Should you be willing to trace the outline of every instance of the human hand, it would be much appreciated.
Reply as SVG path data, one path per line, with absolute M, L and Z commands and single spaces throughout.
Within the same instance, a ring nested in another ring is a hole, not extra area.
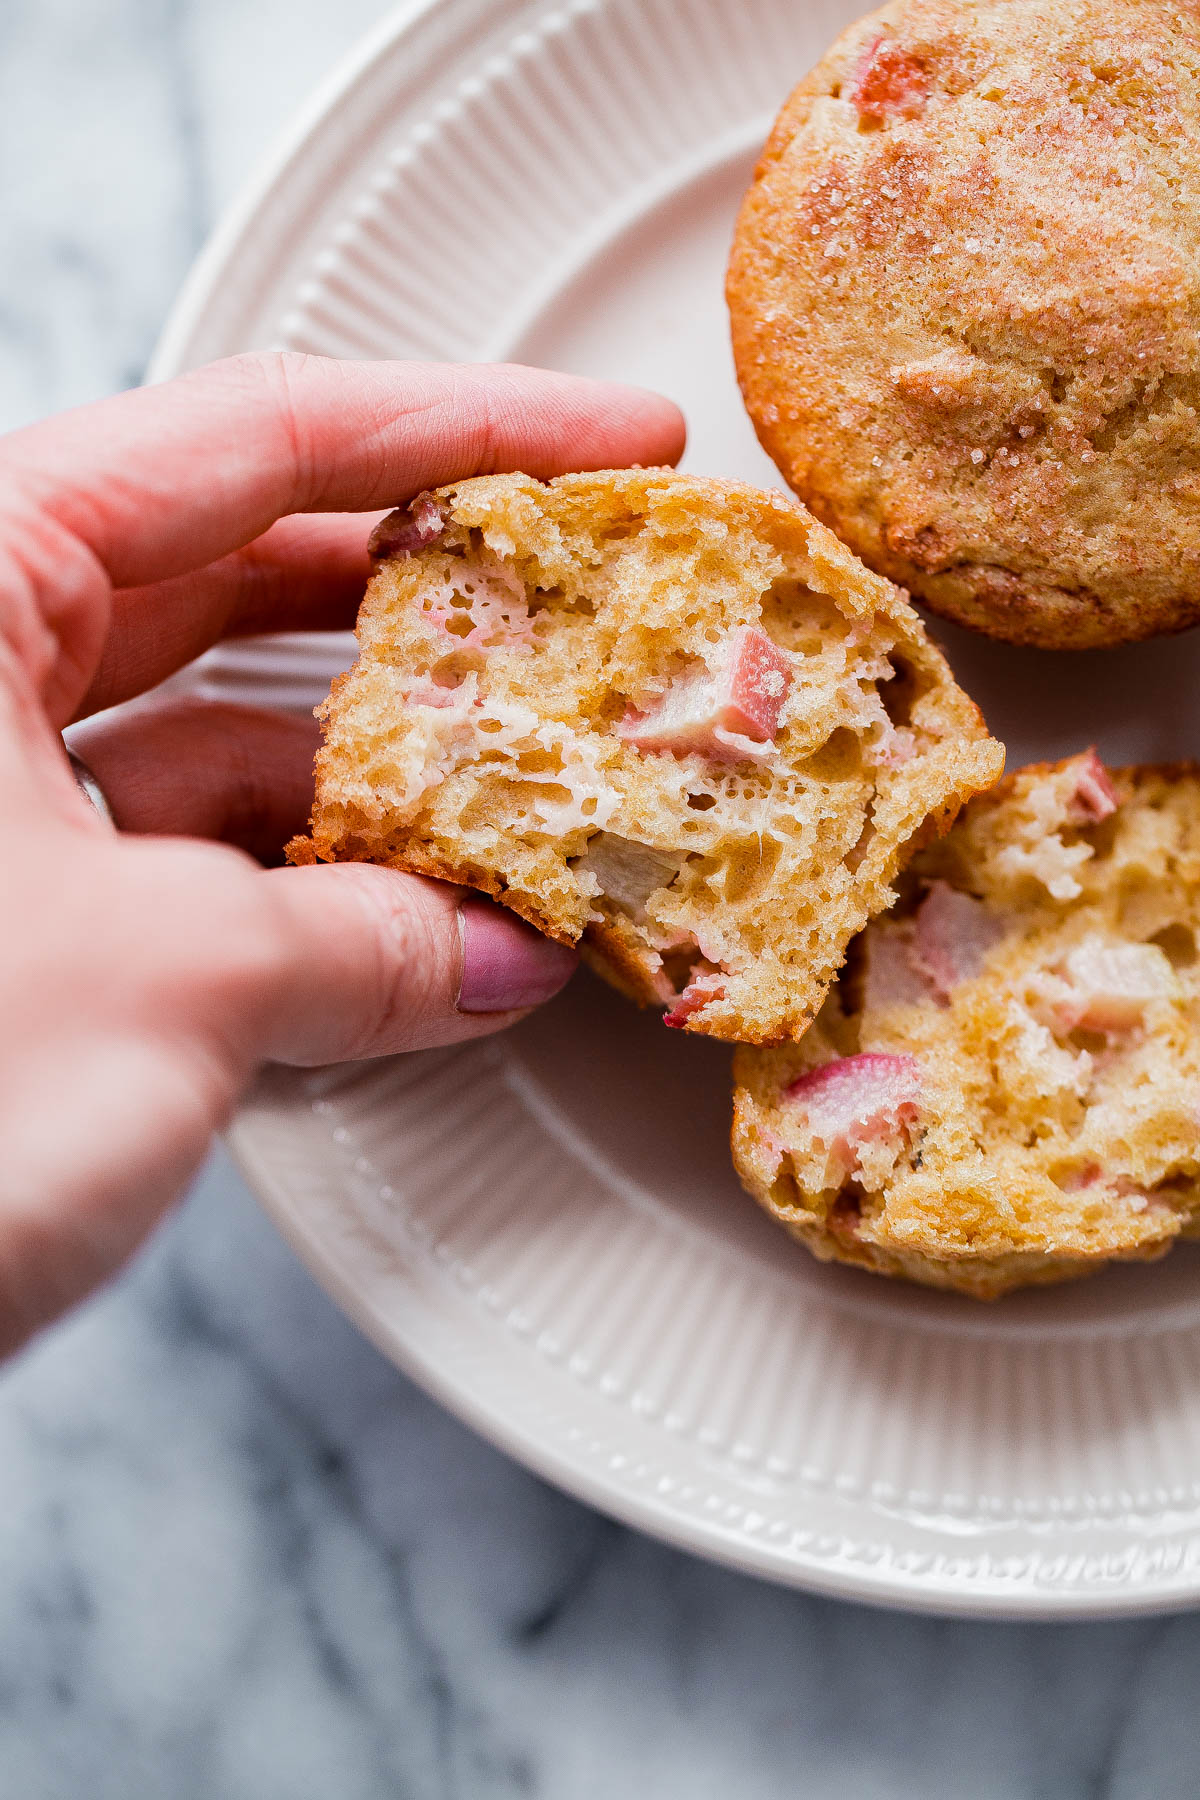
M 63 727 L 143 692 L 222 637 L 351 625 L 367 572 L 365 512 L 397 506 L 422 489 L 475 473 L 520 469 L 536 475 L 677 457 L 683 425 L 671 404 L 641 392 L 522 369 L 338 362 L 268 355 L 239 358 L 164 385 L 115 398 L 0 439 L 0 831 L 3 837 L 0 1081 L 0 1353 L 9 1350 L 115 1270 L 183 1187 L 260 1061 L 320 1063 L 447 1043 L 498 1029 L 561 987 L 574 959 L 505 912 L 445 885 L 362 864 L 263 870 L 247 851 L 268 857 L 305 822 L 316 730 L 307 722 L 192 700 L 155 700 L 84 727 L 72 740 L 94 770 L 122 830 L 115 835 L 78 792 L 62 750 Z

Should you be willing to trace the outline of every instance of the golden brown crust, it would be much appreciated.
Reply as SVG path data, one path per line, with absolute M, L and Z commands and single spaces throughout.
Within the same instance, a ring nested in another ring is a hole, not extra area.
M 662 997 L 647 966 L 644 952 L 635 940 L 632 930 L 619 919 L 607 918 L 590 923 L 585 929 L 581 942 L 581 953 L 588 966 L 627 998 L 640 1007 L 662 1007 Z
M 1012 642 L 1054 648 L 1115 644 L 1191 626 L 1200 611 L 1200 15 L 1159 0 L 899 0 L 849 28 L 784 104 L 739 215 L 727 282 L 735 357 L 745 399 L 762 444 L 806 503 L 866 560 L 950 619 Z M 916 73 L 913 106 L 863 115 L 863 79 L 879 47 Z
M 447 859 L 419 844 L 410 844 L 390 855 L 365 858 L 340 856 L 327 845 L 319 852 L 312 838 L 296 838 L 287 845 L 286 854 L 289 863 L 299 865 L 321 861 L 368 860 L 398 871 L 437 880 L 482 894 L 503 904 L 547 936 L 572 948 L 578 940 L 550 918 L 532 895 L 511 891 L 496 873 Z
M 949 836 L 912 861 L 898 909 L 871 923 L 851 952 L 856 979 L 840 981 L 812 1032 L 799 1044 L 765 1052 L 742 1047 L 734 1057 L 733 1160 L 748 1191 L 813 1254 L 983 1298 L 1088 1273 L 1113 1260 L 1151 1259 L 1200 1227 L 1200 773 L 1194 764 L 1129 767 L 1111 773 L 1112 811 L 1091 755 L 1022 769 L 970 803 Z M 911 1137 L 874 1140 L 858 1166 L 830 1159 L 811 1114 L 788 1091 L 827 1063 L 864 1054 L 878 1066 L 908 1069 L 919 1097 Z M 939 913 L 930 937 L 920 937 L 919 911 L 934 890 L 968 897 Z M 950 958 L 946 989 L 933 982 L 928 955 Z M 983 946 L 955 967 L 957 942 Z

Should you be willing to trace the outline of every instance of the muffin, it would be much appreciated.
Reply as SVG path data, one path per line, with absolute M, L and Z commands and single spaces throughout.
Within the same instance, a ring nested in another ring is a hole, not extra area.
M 988 1299 L 1015 1287 L 1084 1274 L 1111 1260 L 1156 1257 L 1200 1219 L 1200 770 L 1133 768 L 1110 777 L 1091 752 L 1059 764 L 1025 769 L 970 804 L 946 840 L 923 851 L 907 868 L 896 907 L 866 927 L 814 1027 L 798 1045 L 735 1056 L 734 1160 L 742 1181 L 769 1212 L 816 1255 Z
M 566 476 L 545 484 L 520 474 L 469 480 L 422 498 L 375 533 L 376 567 L 358 619 L 359 658 L 326 703 L 311 838 L 291 846 L 292 860 L 368 860 L 461 883 L 496 897 L 560 942 L 581 944 L 591 964 L 635 1001 L 665 1007 L 668 1025 L 763 1044 L 799 1034 L 811 1020 L 852 936 L 892 897 L 891 880 L 917 842 L 945 827 L 968 797 L 999 777 L 1003 755 L 903 597 L 784 496 L 658 469 Z
M 784 105 L 739 216 L 728 279 L 735 357 L 745 400 L 763 445 L 801 498 L 869 563 L 947 617 L 1010 642 L 1054 648 L 1111 645 L 1193 625 L 1200 613 L 1200 12 L 1152 0 L 900 0 L 850 27 Z

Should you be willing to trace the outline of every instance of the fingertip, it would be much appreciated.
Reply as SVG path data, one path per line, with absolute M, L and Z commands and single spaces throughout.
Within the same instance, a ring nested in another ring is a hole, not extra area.
M 528 415 L 531 409 L 552 422 L 537 468 L 528 460 L 520 465 L 530 473 L 549 475 L 571 469 L 674 465 L 686 449 L 687 425 L 680 407 L 663 393 L 635 384 L 538 368 L 530 365 L 511 363 L 475 369 L 489 395 L 494 417 L 508 420 L 495 436 L 503 443 L 529 442 Z
M 673 400 L 657 391 L 640 387 L 626 386 L 621 389 L 627 408 L 648 446 L 648 452 L 641 460 L 648 464 L 675 465 L 681 458 L 687 445 L 687 426 L 683 412 Z

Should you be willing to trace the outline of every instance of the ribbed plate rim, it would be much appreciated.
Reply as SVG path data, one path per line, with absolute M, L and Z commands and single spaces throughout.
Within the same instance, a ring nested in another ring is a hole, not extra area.
M 248 1108 L 230 1124 L 224 1138 L 235 1163 L 273 1223 L 308 1270 L 382 1355 L 463 1423 L 544 1480 L 623 1523 L 683 1551 L 784 1586 L 842 1601 L 932 1616 L 1009 1622 L 1102 1621 L 1169 1614 L 1198 1605 L 1196 1578 L 1170 1580 L 1118 1602 L 1079 1590 L 1028 1589 L 1020 1593 L 978 1582 L 952 1584 L 944 1578 L 836 1570 L 827 1558 L 802 1552 L 786 1557 L 743 1535 L 724 1532 L 626 1488 L 567 1447 L 553 1443 L 545 1431 L 514 1409 L 504 1414 L 490 1406 L 422 1347 L 420 1330 L 401 1331 L 376 1302 L 369 1277 L 350 1273 L 306 1218 L 261 1152 L 252 1112 Z

